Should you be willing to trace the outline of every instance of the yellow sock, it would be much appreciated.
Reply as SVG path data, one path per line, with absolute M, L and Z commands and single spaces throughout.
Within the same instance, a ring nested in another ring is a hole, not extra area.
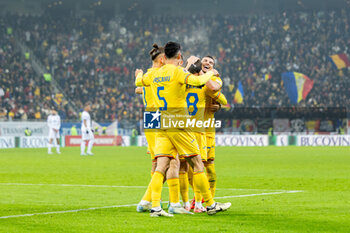
M 169 199 L 170 203 L 179 203 L 179 198 L 180 200 L 179 193 L 180 189 L 179 178 L 170 178 L 172 179 L 168 179 L 167 181 L 169 189 Z
M 202 171 L 200 172 L 194 172 L 193 178 L 194 186 L 199 189 L 205 201 L 207 206 L 214 204 L 214 201 L 212 197 L 208 181 L 206 176 L 204 172 Z
M 192 187 L 193 189 L 193 170 L 191 166 L 189 166 L 188 175 L 188 179 L 189 183 Z
M 216 188 L 217 177 L 216 174 L 215 165 L 213 164 L 207 164 L 206 168 L 208 181 L 210 186 L 211 194 L 212 192 L 212 196 L 214 199 Z
M 192 167 L 189 167 L 188 176 L 189 183 L 192 187 L 194 194 L 196 203 L 197 202 L 201 202 L 202 200 L 202 196 L 199 189 L 194 186 L 193 181 L 193 171 Z
M 142 200 L 149 201 L 147 202 L 151 202 L 152 198 L 152 193 L 151 182 L 150 182 L 144 195 L 142 198 Z
M 198 186 L 194 185 L 193 189 L 194 187 L 194 194 L 196 203 L 197 202 L 202 202 L 202 196 L 200 190 L 199 191 Z
M 189 193 L 188 195 L 189 185 L 188 176 L 187 172 L 185 173 L 180 173 L 179 176 L 180 187 L 180 191 L 182 198 L 182 200 L 184 203 L 189 201 Z
M 144 195 L 141 200 L 145 200 L 146 201 L 151 202 L 152 198 L 151 194 L 152 196 L 151 182 L 150 182 Z M 151 179 L 152 177 L 154 173 L 155 172 L 151 172 Z
M 152 207 L 160 207 L 160 202 L 162 189 L 164 176 L 163 174 L 159 172 L 155 172 L 153 176 L 150 184 L 152 193 L 151 192 L 152 202 Z

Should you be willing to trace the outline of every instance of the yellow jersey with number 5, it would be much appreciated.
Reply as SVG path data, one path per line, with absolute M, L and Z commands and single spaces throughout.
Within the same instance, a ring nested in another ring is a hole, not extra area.
M 162 111 L 162 115 L 170 115 L 178 117 L 183 117 L 187 118 L 188 114 L 186 99 L 186 83 L 195 86 L 199 86 L 203 85 L 210 79 L 213 74 L 214 73 L 210 71 L 203 75 L 199 76 L 195 76 L 191 74 L 187 71 L 180 67 L 176 66 L 172 64 L 166 64 L 160 68 L 152 75 L 142 78 L 137 77 L 135 82 L 136 86 L 150 86 L 152 94 L 155 98 L 155 107 Z
M 157 71 L 142 80 L 145 86 L 149 85 L 152 92 L 154 96 L 155 107 L 159 109 L 164 114 L 181 114 L 185 115 L 188 114 L 187 110 L 187 106 L 185 97 L 186 87 L 186 80 L 190 75 L 190 73 L 186 71 L 181 67 L 176 66 L 171 64 L 167 64 L 158 69 Z

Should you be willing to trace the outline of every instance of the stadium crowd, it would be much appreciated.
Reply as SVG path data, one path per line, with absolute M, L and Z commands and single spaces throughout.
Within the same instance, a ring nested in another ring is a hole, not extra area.
M 46 119 L 52 105 L 52 96 L 54 93 L 52 86 L 41 77 L 39 77 L 33 69 L 29 61 L 22 56 L 20 52 L 16 47 L 14 42 L 14 38 L 9 27 L 9 34 L 4 30 L 1 31 L 0 40 L 0 120 L 9 120 Z M 2 29 L 6 29 L 5 27 L 1 27 Z
M 345 11 L 338 12 L 294 12 L 278 14 L 266 14 L 251 16 L 223 16 L 207 17 L 198 15 L 170 17 L 160 16 L 135 16 L 132 24 L 128 23 L 126 17 L 118 16 L 112 19 L 63 17 L 58 19 L 47 15 L 37 17 L 31 16 L 7 15 L 4 19 L 5 25 L 12 27 L 15 35 L 29 46 L 56 80 L 69 98 L 81 109 L 87 100 L 92 101 L 94 110 L 92 118 L 101 121 L 110 121 L 116 119 L 137 119 L 139 115 L 137 110 L 142 108 L 142 99 L 134 94 L 134 69 L 139 68 L 146 70 L 151 63 L 147 53 L 154 42 L 162 44 L 170 39 L 182 43 L 185 58 L 192 54 L 197 56 L 212 55 L 216 58 L 216 66 L 224 83 L 223 90 L 232 108 L 238 81 L 242 81 L 244 92 L 244 100 L 240 107 L 285 107 L 292 106 L 281 82 L 281 73 L 287 71 L 300 72 L 314 80 L 314 86 L 306 99 L 297 104 L 302 107 L 338 107 L 350 105 L 350 78 L 348 69 L 336 70 L 328 60 L 329 55 L 341 53 L 349 54 L 350 34 L 350 13 Z M 12 49 L 5 49 L 11 38 L 3 31 L 1 37 L 1 88 L 10 90 L 12 98 L 8 99 L 8 94 L 0 97 L 1 108 L 6 111 L 4 117 L 10 118 L 10 112 L 23 112 L 19 109 L 27 109 L 27 119 L 36 119 L 36 110 L 44 114 L 47 110 L 52 90 L 46 81 L 35 74 L 27 63 Z M 62 107 L 60 113 L 70 120 L 78 117 Z M 5 74 L 3 66 L 20 66 L 9 74 Z M 22 77 L 21 83 L 15 82 L 12 76 Z M 271 75 L 271 79 L 265 80 L 262 75 Z M 34 93 L 37 88 L 41 89 L 39 96 Z M 16 91 L 16 87 L 22 90 L 30 89 L 31 91 Z

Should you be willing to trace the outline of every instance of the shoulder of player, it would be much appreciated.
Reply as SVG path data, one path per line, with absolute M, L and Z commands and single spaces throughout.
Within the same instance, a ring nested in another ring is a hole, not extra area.
M 184 68 L 185 67 L 179 66 L 174 66 L 173 64 L 173 69 L 176 70 L 180 72 L 182 72 L 190 74 L 189 71 Z
M 160 71 L 164 71 L 164 70 L 168 71 L 182 69 L 184 68 L 180 66 L 176 66 L 172 64 L 166 64 L 164 65 L 157 70 Z
M 172 64 L 167 64 L 159 68 L 158 69 L 155 73 L 154 71 L 154 76 L 163 75 L 167 74 L 168 75 L 174 74 L 178 73 L 178 70 L 182 70 L 184 68 L 176 66 Z

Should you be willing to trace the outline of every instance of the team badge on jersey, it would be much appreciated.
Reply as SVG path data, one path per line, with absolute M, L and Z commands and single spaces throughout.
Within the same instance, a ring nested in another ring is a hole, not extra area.
M 160 129 L 161 127 L 161 114 L 158 109 L 156 112 L 144 112 L 144 128 L 147 129 Z

